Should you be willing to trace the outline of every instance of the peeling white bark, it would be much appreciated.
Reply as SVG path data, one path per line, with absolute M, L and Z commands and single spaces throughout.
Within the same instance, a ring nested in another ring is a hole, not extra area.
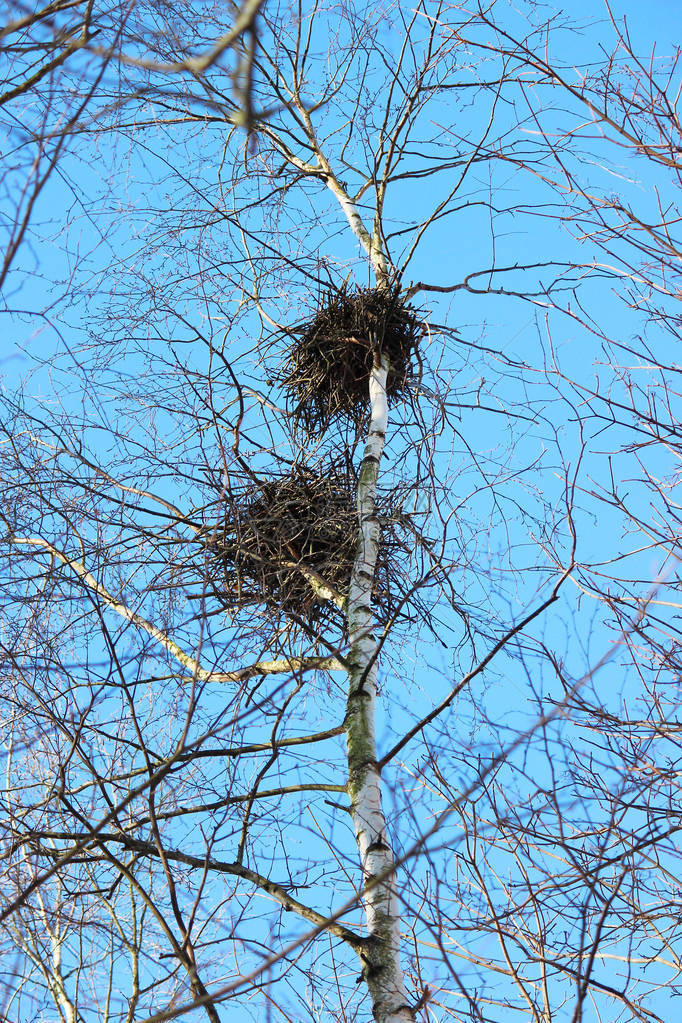
M 69 997 L 64 983 L 62 969 L 61 940 L 58 934 L 50 932 L 50 938 L 52 946 L 52 971 L 45 971 L 46 979 L 52 995 L 61 1013 L 65 1023 L 76 1023 L 78 1017 L 74 1004 Z
M 388 879 L 366 890 L 364 901 L 369 941 L 366 950 L 363 972 L 370 993 L 375 1023 L 412 1023 L 414 1016 L 405 986 L 400 959 L 400 919 L 395 877 L 389 873 L 395 864 L 382 807 L 381 782 L 377 761 L 375 719 L 377 664 L 371 600 L 381 530 L 375 512 L 378 471 L 387 429 L 386 383 L 388 362 L 384 360 L 372 372 L 370 380 L 371 419 L 358 486 L 359 544 L 350 584 L 347 610 L 350 636 L 349 685 L 346 724 L 351 811 L 361 862 L 364 885 L 371 885 L 375 878 L 388 872 Z
M 377 187 L 377 203 L 372 234 L 368 230 L 357 207 L 357 195 L 355 200 L 351 197 L 345 184 L 337 177 L 324 153 L 313 124 L 310 113 L 295 87 L 291 94 L 299 116 L 303 122 L 308 143 L 317 163 L 303 160 L 292 152 L 279 136 L 265 124 L 259 124 L 259 130 L 268 137 L 287 162 L 304 174 L 319 178 L 321 177 L 338 202 L 354 234 L 368 255 L 375 273 L 377 284 L 381 287 L 387 285 L 389 278 L 389 264 L 385 254 L 380 230 L 381 214 L 385 193 L 385 183 Z
M 388 265 L 378 236 L 376 231 L 371 235 L 365 226 L 356 206 L 348 194 L 347 190 L 343 187 L 333 173 L 328 163 L 324 161 L 326 176 L 326 184 L 339 203 L 353 232 L 360 242 L 370 258 L 379 286 L 384 285 L 388 279 Z

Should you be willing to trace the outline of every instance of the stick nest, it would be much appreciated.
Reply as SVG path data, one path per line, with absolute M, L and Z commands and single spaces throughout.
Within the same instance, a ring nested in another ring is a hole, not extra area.
M 369 404 L 369 377 L 374 364 L 384 356 L 389 358 L 387 393 L 389 399 L 401 399 L 406 393 L 419 343 L 424 333 L 423 322 L 416 310 L 402 299 L 399 287 L 373 288 L 350 291 L 345 287 L 324 294 L 318 311 L 314 318 L 297 329 L 278 376 L 278 382 L 286 392 L 288 409 L 296 425 L 311 435 L 319 436 L 339 416 L 359 427 L 365 423 Z
M 320 476 L 305 467 L 295 466 L 287 475 L 265 482 L 250 482 L 231 500 L 221 530 L 212 532 L 209 544 L 213 554 L 213 591 L 230 608 L 265 607 L 272 622 L 287 618 L 297 620 L 309 629 L 318 629 L 333 622 L 343 628 L 344 618 L 340 609 L 321 588 L 325 584 L 341 597 L 346 598 L 358 544 L 359 530 L 355 499 L 356 482 L 349 473 L 334 469 Z M 378 617 L 383 620 L 390 614 L 393 603 L 389 587 L 389 562 L 397 547 L 389 532 L 382 539 L 376 573 L 373 600 Z

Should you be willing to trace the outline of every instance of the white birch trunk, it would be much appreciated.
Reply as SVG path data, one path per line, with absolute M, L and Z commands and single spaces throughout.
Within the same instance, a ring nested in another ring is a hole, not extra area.
M 382 802 L 375 736 L 375 712 L 377 667 L 375 659 L 376 645 L 371 599 L 380 534 L 375 512 L 378 469 L 384 446 L 387 424 L 386 383 L 388 364 L 385 359 L 372 371 L 370 382 L 371 421 L 358 483 L 359 544 L 349 588 L 348 617 L 350 640 L 349 667 L 349 687 L 346 722 L 347 747 L 351 811 L 361 862 L 364 885 L 370 885 L 376 877 L 392 870 L 394 859 L 387 834 Z M 404 982 L 400 958 L 400 920 L 395 878 L 390 873 L 388 878 L 366 891 L 364 902 L 369 939 L 364 958 L 363 975 L 369 988 L 375 1023 L 412 1023 L 414 1016 Z

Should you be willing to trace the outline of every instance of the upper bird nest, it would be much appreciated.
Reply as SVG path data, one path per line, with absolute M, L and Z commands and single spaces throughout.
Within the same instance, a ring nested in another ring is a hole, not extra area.
M 340 416 L 359 426 L 365 419 L 369 402 L 369 377 L 374 364 L 384 355 L 390 360 L 386 391 L 390 399 L 399 397 L 406 392 L 415 354 L 424 332 L 422 322 L 416 310 L 402 299 L 399 287 L 373 288 L 350 291 L 345 287 L 326 293 L 315 317 L 298 329 L 278 375 L 278 381 L 287 394 L 288 405 L 296 423 L 313 435 L 321 434 L 335 417 Z
M 314 628 L 334 620 L 342 623 L 333 596 L 345 599 L 357 550 L 358 524 L 354 493 L 355 481 L 344 471 L 334 469 L 320 476 L 305 467 L 294 466 L 288 474 L 266 482 L 249 482 L 230 503 L 221 529 L 212 531 L 209 543 L 214 556 L 213 591 L 230 607 L 266 606 L 273 622 L 287 616 Z M 377 568 L 374 593 L 374 604 L 390 613 L 388 587 L 388 559 L 395 544 L 387 534 L 382 543 Z

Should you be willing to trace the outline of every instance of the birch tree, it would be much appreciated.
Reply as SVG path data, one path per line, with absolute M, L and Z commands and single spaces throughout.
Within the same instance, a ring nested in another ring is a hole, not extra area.
M 60 142 L 58 168 L 100 241 L 72 221 L 59 290 L 35 312 L 7 303 L 12 331 L 44 332 L 23 348 L 23 388 L 10 378 L 3 394 L 2 459 L 3 938 L 7 1018 L 154 1022 L 173 1018 L 414 1021 L 589 1018 L 657 1020 L 679 985 L 678 843 L 673 814 L 678 792 L 679 641 L 676 574 L 677 368 L 662 356 L 667 332 L 678 333 L 674 191 L 678 168 L 675 55 L 646 60 L 616 19 L 587 33 L 602 61 L 578 70 L 563 23 L 533 5 L 245 5 L 226 14 L 208 5 L 134 8 L 130 14 L 71 6 L 14 18 L 7 31 L 51 31 L 56 48 L 35 74 L 25 64 L 8 104 L 37 97 L 68 67 L 68 117 L 45 131 Z M 6 264 L 23 279 L 19 255 L 51 186 L 52 169 L 27 206 L 20 187 Z M 658 189 L 659 220 L 629 181 L 612 193 L 613 156 Z M 96 190 L 68 160 L 74 138 L 99 176 Z M 395 314 L 411 338 L 403 352 L 388 348 L 386 325 Z

